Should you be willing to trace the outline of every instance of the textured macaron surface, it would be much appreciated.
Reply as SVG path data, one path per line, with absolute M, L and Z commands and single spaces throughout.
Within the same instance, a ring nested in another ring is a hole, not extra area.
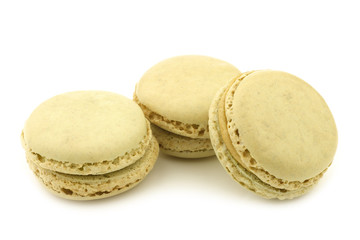
M 232 144 L 240 155 L 244 150 L 243 145 L 247 150 L 247 154 L 250 154 L 257 168 L 264 169 L 268 173 L 283 181 L 306 181 L 322 173 L 332 162 L 337 147 L 337 129 L 332 115 L 324 100 L 311 86 L 296 76 L 280 71 L 263 70 L 253 72 L 244 77 L 237 87 L 229 90 L 226 97 L 225 107 L 227 121 L 231 123 L 228 127 Z
M 45 158 L 60 162 L 72 164 L 93 164 L 108 160 L 112 160 L 129 152 L 139 147 L 141 143 L 146 137 L 148 133 L 146 120 L 139 106 L 129 99 L 117 94 L 103 91 L 78 91 L 58 95 L 44 102 L 35 109 L 26 122 L 23 132 L 24 142 L 28 150 Z
M 86 176 L 82 175 L 78 175 L 66 174 L 42 168 L 29 159 L 28 162 L 30 167 L 42 183 L 53 193 L 61 197 L 74 200 L 90 200 L 104 198 L 112 196 L 128 190 L 132 188 L 142 181 L 151 170 L 156 162 L 159 150 L 158 144 L 155 138 L 152 138 L 144 155 L 139 160 L 123 169 L 102 175 L 90 175 Z
M 218 89 L 240 73 L 238 69 L 226 62 L 214 58 L 203 56 L 189 56 L 176 57 L 165 60 L 157 64 L 148 70 L 138 82 L 135 94 L 139 102 L 156 114 L 170 121 L 176 121 L 191 125 L 195 125 L 196 129 L 200 128 L 207 129 L 208 115 L 209 107 L 214 96 Z M 166 128 L 167 126 L 160 126 Z
M 154 135 L 159 143 L 161 150 L 166 153 L 173 156 L 188 158 L 193 158 L 206 157 L 214 155 L 214 152 L 211 143 L 210 139 L 206 138 L 192 138 L 186 137 L 176 134 L 169 132 L 153 124 L 152 123 L 151 127 L 153 135 Z

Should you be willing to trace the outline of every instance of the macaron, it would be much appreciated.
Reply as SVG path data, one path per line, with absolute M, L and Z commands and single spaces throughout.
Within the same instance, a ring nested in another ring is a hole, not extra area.
M 77 91 L 58 95 L 40 104 L 32 113 L 26 122 L 21 136 L 22 144 L 25 150 L 27 162 L 35 174 L 48 190 L 61 197 L 76 200 L 89 200 L 109 197 L 131 189 L 144 179 L 156 162 L 159 150 L 158 143 L 152 135 L 150 125 L 139 106 L 133 101 L 115 93 L 100 91 Z
M 310 190 L 320 179 L 332 163 L 336 151 L 338 137 L 334 119 L 325 101 L 316 90 L 300 78 L 285 72 L 268 70 L 245 72 L 235 78 L 219 90 L 212 102 L 209 113 L 210 138 L 216 154 L 220 162 L 233 179 L 243 186 L 265 198 L 290 199 L 302 195 Z
M 161 151 L 169 155 L 184 158 L 198 158 L 211 156 L 215 154 L 212 147 L 209 135 L 208 119 L 208 113 L 211 102 L 216 93 L 222 86 L 235 77 L 240 74 L 240 71 L 232 65 L 224 61 L 207 56 L 187 55 L 167 59 L 155 65 L 146 72 L 137 84 L 134 94 L 134 99 L 142 109 L 146 117 L 151 123 L 153 127 L 153 134 L 158 139 Z

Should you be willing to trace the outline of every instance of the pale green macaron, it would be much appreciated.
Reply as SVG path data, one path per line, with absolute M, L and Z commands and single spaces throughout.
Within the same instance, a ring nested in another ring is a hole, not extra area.
M 316 184 L 331 164 L 337 147 L 337 131 L 334 119 L 324 99 L 308 84 L 299 78 L 286 72 L 264 70 L 244 73 L 234 79 L 225 86 L 219 90 L 210 107 L 209 116 L 210 134 L 213 147 L 219 160 L 228 173 L 239 183 L 250 190 L 266 198 L 290 199 L 304 194 Z
M 240 73 L 239 70 L 232 65 L 224 61 L 210 57 L 193 55 L 187 55 L 167 59 L 155 65 L 146 72 L 137 84 L 133 99 L 139 104 L 148 120 L 154 125 L 154 135 L 158 140 L 162 151 L 169 155 L 185 158 L 199 158 L 215 155 L 209 138 L 208 113 L 211 102 L 218 89 Z
M 114 93 L 102 91 L 78 91 L 58 95 L 42 103 L 35 109 L 27 120 L 21 136 L 22 142 L 29 165 L 41 182 L 53 193 L 61 197 L 76 200 L 87 200 L 103 198 L 115 195 L 130 189 L 139 183 L 149 172 L 155 164 L 158 154 L 158 144 L 152 133 L 150 126 L 139 106 L 131 100 Z

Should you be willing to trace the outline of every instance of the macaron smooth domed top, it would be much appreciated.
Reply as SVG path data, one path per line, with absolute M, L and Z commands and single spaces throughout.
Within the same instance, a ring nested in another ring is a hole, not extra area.
M 167 59 L 157 64 L 151 68 L 143 75 L 136 88 L 136 95 L 140 102 L 152 111 L 170 120 L 178 121 L 187 124 L 197 124 L 206 128 L 208 120 L 208 112 L 212 99 L 219 88 L 240 73 L 239 70 L 227 62 L 210 57 L 193 55 L 180 56 Z
M 288 181 L 304 181 L 314 177 L 324 171 L 331 163 L 336 150 L 337 142 L 337 132 L 335 122 L 331 113 L 323 98 L 308 84 L 296 76 L 284 72 L 267 70 L 252 72 L 242 80 L 236 90 L 228 93 L 232 99 L 232 111 L 227 111 L 227 119 L 233 122 L 238 132 L 236 134 L 240 136 L 242 143 L 248 150 L 252 157 L 262 169 L 264 169 L 277 178 Z
M 44 102 L 36 108 L 30 116 L 25 125 L 23 133 L 24 141 L 29 149 L 33 152 L 47 158 L 62 162 L 72 163 L 76 164 L 95 163 L 107 160 L 112 160 L 129 152 L 133 149 L 138 148 L 141 142 L 146 136 L 148 132 L 146 120 L 140 107 L 132 101 L 120 95 L 114 93 L 102 91 L 77 91 L 58 95 Z

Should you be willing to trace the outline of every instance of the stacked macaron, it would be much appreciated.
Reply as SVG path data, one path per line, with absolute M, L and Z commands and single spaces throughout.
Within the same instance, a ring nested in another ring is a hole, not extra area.
M 240 184 L 266 198 L 288 199 L 299 196 L 307 192 L 322 176 L 333 160 L 337 144 L 337 132 L 334 120 L 330 111 L 322 97 L 309 85 L 302 80 L 288 73 L 276 71 L 264 70 L 244 73 L 230 82 L 219 91 L 213 101 L 209 114 L 210 136 L 216 153 L 219 160 L 228 173 Z
M 179 56 L 162 61 L 151 68 L 145 73 L 138 83 L 134 95 L 134 100 L 139 104 L 148 120 L 152 123 L 153 133 L 157 139 L 163 152 L 169 155 L 185 158 L 197 158 L 215 155 L 209 138 L 208 113 L 211 102 L 218 89 L 240 73 L 238 69 L 226 62 L 214 58 L 203 56 Z
M 21 137 L 27 160 L 31 168 L 44 185 L 52 192 L 62 197 L 77 200 L 86 200 L 104 198 L 118 194 L 134 187 L 147 175 L 154 165 L 158 155 L 158 143 L 152 136 L 150 125 L 144 116 L 140 108 L 131 100 L 114 93 L 99 91 L 79 91 L 58 95 L 44 102 L 33 111 L 26 123 Z

